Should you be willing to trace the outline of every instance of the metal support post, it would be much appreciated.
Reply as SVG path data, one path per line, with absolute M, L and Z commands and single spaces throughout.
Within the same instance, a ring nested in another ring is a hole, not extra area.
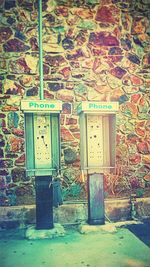
M 95 174 L 89 174 L 88 177 L 88 223 L 91 225 L 100 225 L 105 223 L 104 198 L 103 179 L 104 174 L 93 173 Z
M 40 230 L 41 229 L 52 229 L 53 227 L 53 196 L 52 181 L 52 177 L 48 176 L 37 176 L 35 177 L 36 193 L 36 229 Z
M 43 100 L 44 98 L 43 82 L 43 53 L 42 38 L 42 0 L 38 0 L 38 31 L 39 35 L 38 33 L 39 39 L 39 68 L 40 84 L 40 99 Z

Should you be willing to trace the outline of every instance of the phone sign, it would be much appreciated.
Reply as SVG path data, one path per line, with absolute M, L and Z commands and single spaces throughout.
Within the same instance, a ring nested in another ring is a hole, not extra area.
M 106 112 L 110 113 L 113 112 L 117 112 L 119 110 L 119 106 L 118 102 L 90 102 L 84 101 L 80 103 L 78 107 L 78 113 L 83 112 Z
M 43 111 L 47 111 L 51 112 L 60 111 L 62 110 L 62 105 L 61 101 L 49 102 L 50 101 L 40 100 L 29 100 L 31 101 L 26 100 L 22 100 L 21 103 L 21 110 L 25 111 L 26 112 Z

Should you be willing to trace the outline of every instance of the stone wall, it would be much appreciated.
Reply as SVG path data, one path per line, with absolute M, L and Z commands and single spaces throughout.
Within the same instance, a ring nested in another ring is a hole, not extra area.
M 5 229 L 18 228 L 25 228 L 27 225 L 36 223 L 36 210 L 35 205 L 21 205 L 23 206 L 0 207 L 0 230 Z M 54 223 L 59 223 L 67 226 L 72 225 L 82 224 L 87 222 L 88 218 L 88 211 L 87 202 L 77 203 L 67 203 L 67 202 L 58 208 L 54 208 L 53 213 L 53 217 Z M 134 223 L 132 216 L 131 209 L 131 204 L 129 199 L 105 199 L 105 222 L 112 221 L 112 222 L 121 221 L 132 220 L 132 223 Z M 134 215 L 137 220 L 141 220 L 144 218 L 150 217 L 150 198 L 140 198 L 135 201 L 135 215 Z
M 129 196 L 131 192 L 135 192 L 138 196 L 148 195 L 150 182 L 149 168 L 150 159 L 149 132 L 150 128 L 148 110 L 149 106 L 148 97 L 150 82 L 150 26 L 149 22 L 150 10 L 150 5 L 148 0 L 70 0 L 44 0 L 43 5 L 43 25 L 44 77 L 44 95 L 47 100 L 55 99 L 63 101 L 63 110 L 61 116 L 61 129 L 62 161 L 64 181 L 63 186 L 64 198 L 81 199 L 85 197 L 85 186 L 80 179 L 80 156 L 79 145 L 80 135 L 78 119 L 76 108 L 79 101 L 119 101 L 120 109 L 117 118 L 117 144 L 116 151 L 117 155 L 115 175 L 105 174 L 105 196 Z M 20 103 L 21 99 L 39 98 L 38 49 L 38 26 L 37 1 L 31 0 L 0 0 L 0 102 L 1 106 L 0 117 L 0 205 L 30 204 L 34 202 L 34 178 L 25 176 L 24 126 L 24 117 L 20 110 Z

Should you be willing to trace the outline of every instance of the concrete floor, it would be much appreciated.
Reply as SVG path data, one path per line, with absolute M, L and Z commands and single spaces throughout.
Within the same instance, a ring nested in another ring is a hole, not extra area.
M 116 232 L 112 233 L 102 231 L 85 234 L 81 234 L 76 230 L 72 229 L 66 230 L 66 235 L 63 237 L 58 237 L 54 239 L 34 240 L 28 240 L 21 236 L 19 231 L 1 231 L 0 248 L 0 266 L 5 267 L 86 267 L 150 267 L 150 248 L 145 244 L 126 228 L 118 228 Z

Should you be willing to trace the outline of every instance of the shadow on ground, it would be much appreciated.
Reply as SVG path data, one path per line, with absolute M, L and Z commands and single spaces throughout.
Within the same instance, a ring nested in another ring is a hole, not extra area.
M 128 225 L 127 228 L 128 229 L 137 237 L 142 241 L 148 246 L 150 247 L 150 218 L 146 218 L 148 219 L 143 219 L 142 223 L 143 222 L 144 223 L 138 224 Z

